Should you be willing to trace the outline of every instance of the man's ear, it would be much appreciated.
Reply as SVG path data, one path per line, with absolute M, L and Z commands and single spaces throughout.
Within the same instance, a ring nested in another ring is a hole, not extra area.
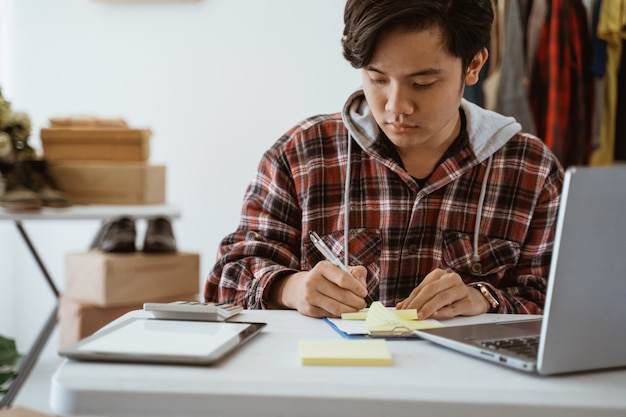
M 465 85 L 472 85 L 476 84 L 479 80 L 479 73 L 482 68 L 486 62 L 489 54 L 487 48 L 484 48 L 476 54 L 470 63 L 468 68 L 466 72 L 465 81 Z

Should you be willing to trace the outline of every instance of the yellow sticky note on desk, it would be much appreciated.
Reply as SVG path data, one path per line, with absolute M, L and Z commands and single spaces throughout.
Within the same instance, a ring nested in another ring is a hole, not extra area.
M 371 332 L 409 331 L 438 327 L 443 327 L 440 323 L 434 320 L 417 320 L 417 312 L 415 309 L 401 310 L 389 310 L 383 306 L 381 302 L 375 301 L 367 310 L 363 310 L 355 313 L 345 313 L 340 317 L 344 320 L 365 320 L 365 328 Z
M 396 316 L 400 320 L 417 320 L 417 309 L 408 309 L 406 310 L 391 310 L 390 313 Z M 357 312 L 343 313 L 341 315 L 341 319 L 346 320 L 366 320 L 369 310 L 362 310 Z
M 323 365 L 346 366 L 388 366 L 393 364 L 392 356 L 388 349 L 384 339 L 369 339 L 365 340 L 357 339 L 331 339 L 327 340 L 299 340 L 299 353 L 302 365 Z

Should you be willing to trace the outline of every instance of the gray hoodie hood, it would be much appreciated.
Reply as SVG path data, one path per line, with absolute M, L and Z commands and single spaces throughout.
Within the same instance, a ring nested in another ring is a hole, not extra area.
M 514 118 L 501 115 L 492 111 L 486 110 L 462 98 L 461 106 L 466 117 L 469 140 L 479 163 L 485 160 L 501 147 L 513 136 L 521 131 L 521 126 Z M 380 130 L 361 89 L 351 95 L 344 106 L 342 114 L 343 121 L 348 130 L 350 135 L 362 149 L 367 150 L 371 148 L 378 137 Z

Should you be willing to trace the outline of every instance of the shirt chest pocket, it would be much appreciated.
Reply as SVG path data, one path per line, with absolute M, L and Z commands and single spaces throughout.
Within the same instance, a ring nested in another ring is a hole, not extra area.
M 446 266 L 463 275 L 479 277 L 486 281 L 488 276 L 497 275 L 501 275 L 503 272 L 516 266 L 520 256 L 520 245 L 516 242 L 480 235 L 478 238 L 478 250 L 479 262 L 474 261 L 474 236 L 463 232 L 446 230 L 443 233 L 444 242 L 443 257 Z

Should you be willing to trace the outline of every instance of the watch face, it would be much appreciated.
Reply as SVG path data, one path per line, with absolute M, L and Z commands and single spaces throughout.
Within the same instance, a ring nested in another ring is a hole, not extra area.
M 499 307 L 499 303 L 498 301 L 492 294 L 488 287 L 480 283 L 476 283 L 476 284 L 471 285 L 479 289 L 480 291 L 487 300 L 491 306 L 491 310 L 495 310 Z

